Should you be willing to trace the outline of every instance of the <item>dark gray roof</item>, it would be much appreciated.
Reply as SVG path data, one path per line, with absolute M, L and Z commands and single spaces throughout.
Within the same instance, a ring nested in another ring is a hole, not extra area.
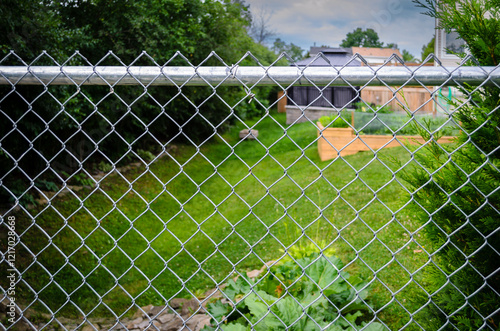
M 330 48 L 311 47 L 311 54 L 314 54 L 313 48 L 315 52 L 317 48 L 319 52 L 323 53 L 323 56 L 313 56 L 309 58 L 296 62 L 296 65 L 301 66 L 332 66 L 341 67 L 345 65 L 350 66 L 361 66 L 361 62 L 357 59 L 350 61 L 352 57 L 351 49 L 337 48 Z
M 350 48 L 340 48 L 342 47 L 335 48 L 315 47 L 314 46 L 310 48 L 309 54 L 312 56 L 314 56 L 321 52 L 325 54 L 330 53 L 344 53 L 353 55 L 352 54 L 352 49 Z

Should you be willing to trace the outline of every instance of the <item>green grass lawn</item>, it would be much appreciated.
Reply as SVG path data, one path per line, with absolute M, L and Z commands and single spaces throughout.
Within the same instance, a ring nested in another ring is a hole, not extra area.
M 425 236 L 415 232 L 419 225 L 403 209 L 404 189 L 390 170 L 398 170 L 391 157 L 407 162 L 410 154 L 402 148 L 387 149 L 378 153 L 364 152 L 333 161 L 320 162 L 317 151 L 315 127 L 310 123 L 294 125 L 284 133 L 285 114 L 275 114 L 258 122 L 259 141 L 239 141 L 238 132 L 243 126 L 236 126 L 220 139 L 203 145 L 199 150 L 191 146 L 179 145 L 170 157 L 162 157 L 147 168 L 143 166 L 122 174 L 111 174 L 102 179 L 98 187 L 77 192 L 81 200 L 67 196 L 32 211 L 35 221 L 19 216 L 19 231 L 29 228 L 21 239 L 37 258 L 35 264 L 26 249 L 18 254 L 25 256 L 17 268 L 26 268 L 23 279 L 39 292 L 39 296 L 54 312 L 62 307 L 60 314 L 80 314 L 73 303 L 77 304 L 84 314 L 112 316 L 110 309 L 118 316 L 137 309 L 132 305 L 163 304 L 171 298 L 195 294 L 227 281 L 235 273 L 260 268 L 265 261 L 280 259 L 284 250 L 303 236 L 302 245 L 310 240 L 325 241 L 348 266 L 347 270 L 371 280 L 371 304 L 380 319 L 392 329 L 400 328 L 410 320 L 409 315 L 417 308 L 411 300 L 420 290 L 410 279 L 421 279 L 421 271 L 410 277 L 409 272 L 414 272 L 428 260 L 428 256 L 415 242 L 426 245 Z M 24 284 L 24 300 L 34 299 Z M 54 275 L 52 283 L 47 271 Z

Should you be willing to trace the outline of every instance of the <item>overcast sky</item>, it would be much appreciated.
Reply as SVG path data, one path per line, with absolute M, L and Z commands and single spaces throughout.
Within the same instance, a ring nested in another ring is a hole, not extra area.
M 367 28 L 374 28 L 383 43 L 397 43 L 400 50 L 407 49 L 416 57 L 420 58 L 422 46 L 430 41 L 434 33 L 434 19 L 421 14 L 423 8 L 419 8 L 410 0 L 245 0 L 250 6 L 251 11 L 257 14 L 263 9 L 268 16 L 270 28 L 276 32 L 276 36 L 288 43 L 292 42 L 307 51 L 315 42 L 317 46 L 326 45 L 337 47 L 345 37 L 347 33 L 358 27 Z

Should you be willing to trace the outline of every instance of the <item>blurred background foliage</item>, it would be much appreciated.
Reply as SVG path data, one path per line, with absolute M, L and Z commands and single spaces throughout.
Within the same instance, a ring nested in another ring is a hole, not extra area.
M 147 150 L 157 153 L 169 142 L 175 141 L 199 143 L 213 136 L 215 132 L 223 132 L 238 121 L 264 114 L 276 100 L 277 87 L 218 87 L 216 92 L 208 83 L 205 87 L 182 87 L 182 95 L 177 87 L 148 87 L 147 91 L 143 86 L 60 86 L 4 86 L 0 87 L 0 130 L 4 135 L 0 160 L 0 173 L 10 173 L 3 179 L 7 187 L 14 187 L 12 192 L 1 191 L 0 195 L 12 200 L 23 194 L 28 184 L 34 186 L 33 179 L 50 177 L 56 180 L 47 163 L 59 174 L 63 172 L 71 177 L 84 162 L 84 168 L 91 168 L 100 162 L 121 163 L 131 162 L 137 155 L 130 151 Z M 240 0 L 160 0 L 132 1 L 114 0 L 24 1 L 4 0 L 0 4 L 0 53 L 3 65 L 106 65 L 110 66 L 139 65 L 194 66 L 271 65 L 278 57 L 274 52 L 251 36 L 253 18 L 247 4 Z M 9 172 L 17 161 L 20 167 L 14 172 Z M 281 59 L 276 64 L 287 65 L 287 59 Z M 34 150 L 25 153 L 32 142 Z M 248 103 L 251 94 L 256 96 Z

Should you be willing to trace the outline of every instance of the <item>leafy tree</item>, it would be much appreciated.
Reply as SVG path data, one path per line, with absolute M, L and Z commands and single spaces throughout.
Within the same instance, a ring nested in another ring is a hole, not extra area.
M 101 0 L 17 1 L 0 1 L 0 13 L 4 19 L 0 20 L 0 52 L 6 54 L 12 49 L 29 63 L 45 49 L 58 63 L 63 63 L 78 49 L 80 54 L 72 58 L 68 65 L 85 65 L 89 64 L 114 65 L 128 64 L 141 65 L 165 64 L 172 65 L 224 65 L 216 56 L 208 57 L 214 50 L 228 66 L 237 62 L 250 50 L 264 66 L 270 64 L 276 57 L 272 51 L 254 41 L 248 34 L 251 15 L 243 1 L 191 0 L 176 0 L 118 1 Z M 114 160 L 130 161 L 130 158 L 120 158 L 128 149 L 127 145 L 131 143 L 134 150 L 158 146 L 152 136 L 165 142 L 174 137 L 178 139 L 203 140 L 214 134 L 214 128 L 222 130 L 237 118 L 231 114 L 244 118 L 262 113 L 269 100 L 271 88 L 256 88 L 253 92 L 259 102 L 241 102 L 249 94 L 243 87 L 219 87 L 215 98 L 212 87 L 183 87 L 183 96 L 178 96 L 178 89 L 169 87 L 149 87 L 146 95 L 142 86 L 116 86 L 112 95 L 107 86 L 85 86 L 79 91 L 73 86 L 50 86 L 50 95 L 38 87 L 16 86 L 16 91 L 27 100 L 36 100 L 31 109 L 22 98 L 8 97 L 2 101 L 2 111 L 15 122 L 25 114 L 17 128 L 33 140 L 46 128 L 38 116 L 50 123 L 51 132 L 58 137 L 76 136 L 65 144 L 66 148 L 52 163 L 52 167 L 72 174 L 80 160 L 89 159 L 88 163 L 99 162 L 101 157 L 91 149 L 99 139 L 99 151 Z M 37 153 L 29 153 L 22 158 L 20 166 L 32 179 L 41 173 L 46 163 Z M 35 148 L 43 155 L 56 155 L 60 150 L 62 145 L 46 134 L 36 139 Z M 85 120 L 83 131 L 99 128 L 103 132 L 110 132 L 112 123 L 117 123 L 113 132 L 104 138 L 102 133 L 93 141 L 79 129 L 77 123 Z M 3 142 L 13 156 L 22 154 L 23 145 L 15 142 L 16 136 L 12 134 Z M 0 132 L 9 132 L 14 124 L 0 113 Z M 6 172 L 15 162 L 10 159 L 0 165 L 0 172 Z M 43 56 L 36 64 L 55 64 L 48 56 Z M 20 64 L 16 57 L 10 56 L 2 64 Z M 246 57 L 239 65 L 253 65 L 257 63 L 250 57 Z M 10 87 L 0 87 L 0 96 L 10 95 Z M 179 135 L 179 125 L 187 125 L 183 133 Z M 12 180 L 26 177 L 11 174 Z M 146 125 L 151 134 L 143 135 Z M 99 102 L 98 112 L 92 103 Z M 114 53 L 101 60 L 110 50 Z M 141 55 L 144 50 L 150 57 Z
M 291 57 L 294 61 L 297 61 L 303 59 L 304 50 L 298 46 L 292 43 L 288 44 L 284 41 L 279 38 L 278 38 L 274 41 L 272 49 L 276 54 L 287 53 L 287 55 Z
M 387 44 L 384 48 L 399 49 L 398 45 L 395 43 L 391 43 Z
M 384 43 L 380 41 L 377 32 L 370 28 L 364 30 L 358 27 L 354 31 L 347 33 L 346 37 L 339 46 L 344 47 L 383 47 Z
M 235 61 L 245 53 L 245 45 L 251 51 L 252 41 L 247 32 L 250 22 L 248 7 L 239 2 L 207 0 L 209 1 L 191 0 L 170 1 L 164 0 L 151 0 L 138 2 L 97 0 L 93 1 L 84 1 L 74 0 L 54 3 L 52 7 L 59 12 L 65 28 L 70 30 L 86 28 L 94 44 L 84 45 L 78 49 L 92 63 L 99 61 L 110 49 L 125 63 L 130 63 L 144 50 L 158 62 L 166 61 L 179 51 L 195 64 L 203 61 L 211 51 L 215 51 L 227 61 Z M 185 65 L 185 61 L 178 60 L 173 62 Z
M 429 55 L 435 53 L 435 36 L 433 36 L 433 37 L 428 44 L 423 45 L 422 49 L 421 58 L 423 62 L 428 56 Z M 434 62 L 433 58 L 430 62 Z
M 433 243 L 433 262 L 437 268 L 429 268 L 422 284 L 432 297 L 432 304 L 426 306 L 428 313 L 422 322 L 430 329 L 437 329 L 448 323 L 447 327 L 462 330 L 499 329 L 500 317 L 497 313 L 500 288 L 500 275 L 497 271 L 500 247 L 500 234 L 498 230 L 500 203 L 500 148 L 500 116 L 498 111 L 500 104 L 500 89 L 496 86 L 475 87 L 464 85 L 461 89 L 467 100 L 452 100 L 454 122 L 459 123 L 462 129 L 455 145 L 441 146 L 433 140 L 422 149 L 415 152 L 416 159 L 422 166 L 405 172 L 404 178 L 411 186 L 414 212 L 425 226 L 426 233 Z M 460 2 L 459 7 L 455 0 L 427 1 L 414 1 L 427 10 L 427 14 L 439 19 L 440 27 L 448 32 L 455 30 L 466 43 L 466 47 L 479 63 L 484 66 L 498 65 L 500 58 L 500 1 L 469 0 Z M 432 134 L 426 130 L 421 130 L 422 136 L 428 140 L 438 138 L 439 132 Z M 421 303 L 427 303 L 430 297 L 424 293 Z M 472 60 L 467 64 L 476 64 Z
M 45 50 L 55 56 L 63 55 L 63 50 L 67 48 L 72 48 L 76 49 L 78 44 L 89 43 L 91 38 L 86 35 L 86 31 L 82 29 L 77 29 L 70 31 L 61 27 L 61 17 L 50 4 L 51 2 L 46 0 L 42 1 L 27 1 L 5 0 L 0 2 L 0 16 L 3 18 L 0 22 L 0 55 L 6 55 L 12 50 L 19 56 L 24 59 L 33 59 Z M 75 43 L 78 39 L 79 43 Z
M 414 62 L 418 60 L 407 50 L 403 50 L 402 52 L 403 60 L 406 62 Z

